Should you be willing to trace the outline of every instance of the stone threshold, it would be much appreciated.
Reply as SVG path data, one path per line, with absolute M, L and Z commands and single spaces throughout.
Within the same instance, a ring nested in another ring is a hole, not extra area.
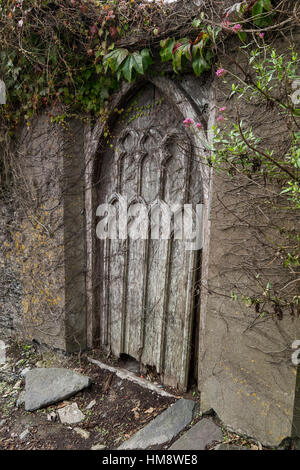
M 111 372 L 116 374 L 120 379 L 125 380 L 123 379 L 129 380 L 160 395 L 162 396 L 174 398 L 179 399 L 180 397 L 174 395 L 169 393 L 148 381 L 147 380 L 137 376 L 132 372 L 128 371 L 128 370 L 108 365 L 97 360 L 87 357 L 88 361 L 96 365 L 102 369 L 107 370 Z

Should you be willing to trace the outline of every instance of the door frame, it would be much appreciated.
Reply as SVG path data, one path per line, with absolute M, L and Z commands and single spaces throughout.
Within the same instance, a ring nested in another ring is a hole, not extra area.
M 98 290 L 96 282 L 97 276 L 96 234 L 96 218 L 97 196 L 95 186 L 95 176 L 97 172 L 97 163 L 101 155 L 101 145 L 104 139 L 104 125 L 99 119 L 92 129 L 90 122 L 85 124 L 84 139 L 85 173 L 85 205 L 86 227 L 86 316 L 87 348 L 93 348 L 97 343 L 97 339 L 100 335 L 99 326 L 99 317 L 97 311 L 98 303 L 97 294 Z M 212 192 L 212 183 L 213 171 L 204 160 L 199 166 L 203 195 L 203 240 L 201 274 L 201 286 L 200 303 L 197 313 L 199 317 L 199 344 L 198 385 L 202 375 L 201 358 L 205 352 L 204 345 L 208 292 L 209 247 L 211 226 L 210 219 L 210 208 Z M 180 85 L 165 77 L 155 77 L 128 84 L 124 84 L 119 92 L 115 96 L 111 104 L 111 109 L 119 109 L 127 103 L 145 84 L 150 83 L 154 85 L 181 114 L 183 119 L 189 117 L 195 122 L 201 122 L 201 113 L 194 101 Z M 200 129 L 190 133 L 191 141 L 196 153 L 200 153 L 207 158 L 210 154 L 208 147 L 210 140 L 210 133 L 204 129 Z M 208 122 L 206 122 L 206 129 L 211 129 L 215 118 L 214 105 L 214 93 L 211 88 L 209 99 L 209 107 Z M 118 117 L 117 113 L 112 112 L 108 118 L 107 125 L 112 126 Z

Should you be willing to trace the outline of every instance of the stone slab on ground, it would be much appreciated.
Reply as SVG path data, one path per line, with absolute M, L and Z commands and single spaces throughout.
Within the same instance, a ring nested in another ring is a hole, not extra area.
M 71 370 L 63 368 L 38 368 L 28 371 L 25 377 L 25 411 L 33 411 L 68 398 L 90 385 L 91 381 L 89 377 L 77 373 Z
M 206 446 L 211 444 L 215 441 L 223 441 L 223 435 L 220 427 L 215 424 L 212 420 L 207 418 L 204 418 L 193 426 L 170 447 L 170 450 L 205 450 Z
M 123 450 L 142 449 L 146 449 L 151 446 L 164 444 L 172 439 L 188 425 L 192 421 L 199 411 L 199 405 L 195 401 L 184 399 L 180 399 L 172 405 L 129 439 L 129 440 L 123 443 L 118 449 Z
M 217 445 L 214 450 L 252 450 L 250 449 L 245 448 L 247 447 L 239 446 L 235 445 L 226 443 L 222 443 L 218 445 Z

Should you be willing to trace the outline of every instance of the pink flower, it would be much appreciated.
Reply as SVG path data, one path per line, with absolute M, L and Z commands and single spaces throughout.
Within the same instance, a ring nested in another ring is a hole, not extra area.
M 224 120 L 224 116 L 223 115 L 219 115 L 217 119 L 218 122 L 220 122 Z
M 196 122 L 196 128 L 200 129 L 203 128 L 203 124 L 198 122 L 197 124 Z
M 240 24 L 236 24 L 232 27 L 232 31 L 237 33 L 239 31 L 243 28 L 242 27 Z
M 226 110 L 226 106 L 222 107 L 219 109 L 220 114 L 221 113 L 224 112 Z
M 217 78 L 218 76 L 219 78 L 223 76 L 225 74 L 226 74 L 227 71 L 223 68 L 219 69 L 216 71 Z
M 183 123 L 187 128 L 191 126 L 194 122 L 191 118 L 186 118 L 183 122 Z
M 259 38 L 263 39 L 264 37 L 264 32 L 260 32 L 259 34 Z

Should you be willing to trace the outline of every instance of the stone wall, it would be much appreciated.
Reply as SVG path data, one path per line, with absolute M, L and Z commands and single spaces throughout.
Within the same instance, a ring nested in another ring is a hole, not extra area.
M 18 207 L 18 227 L 14 233 L 14 250 L 13 255 L 18 264 L 23 286 L 22 306 L 23 326 L 25 336 L 57 348 L 69 351 L 85 347 L 85 275 L 84 244 L 83 175 L 84 170 L 83 145 L 83 128 L 80 122 L 72 122 L 63 127 L 51 123 L 50 115 L 40 115 L 30 128 L 24 127 L 19 136 L 14 165 L 16 174 L 15 183 L 15 196 Z
M 200 333 L 204 341 L 199 359 L 200 367 L 200 375 L 201 405 L 203 410 L 213 408 L 225 424 L 244 434 L 256 437 L 266 444 L 277 444 L 292 433 L 299 411 L 294 409 L 294 404 L 299 394 L 296 383 L 298 370 L 292 363 L 292 342 L 300 337 L 300 318 L 291 316 L 289 310 L 285 311 L 282 321 L 274 314 L 259 315 L 253 306 L 247 308 L 244 302 L 231 300 L 231 293 L 237 291 L 250 296 L 257 292 L 252 275 L 259 272 L 258 266 L 265 265 L 265 286 L 269 278 L 274 284 L 279 277 L 282 283 L 282 263 L 280 259 L 272 262 L 271 255 L 275 253 L 265 243 L 260 243 L 246 221 L 255 220 L 258 226 L 263 226 L 262 216 L 254 211 L 245 218 L 244 212 L 238 210 L 244 197 L 252 190 L 259 196 L 255 183 L 250 189 L 248 182 L 239 179 L 240 194 L 231 180 L 214 175 L 214 191 L 211 212 L 211 237 L 207 311 L 204 327 Z M 248 270 L 242 269 L 242 257 L 248 258 Z
M 248 307 L 244 301 L 234 301 L 231 293 L 255 298 L 270 283 L 272 289 L 279 290 L 283 297 L 295 290 L 294 276 L 283 268 L 284 256 L 278 246 L 288 244 L 285 234 L 287 230 L 296 235 L 300 228 L 300 216 L 288 207 L 286 201 L 274 195 L 279 193 L 275 180 L 269 185 L 254 169 L 249 177 L 237 175 L 233 178 L 224 172 L 214 172 L 212 188 L 210 217 L 211 231 L 209 255 L 208 302 L 206 312 L 200 312 L 201 330 L 200 334 L 199 381 L 202 410 L 213 408 L 226 425 L 243 434 L 254 436 L 266 444 L 275 445 L 288 436 L 300 436 L 299 418 L 300 414 L 299 401 L 300 394 L 299 385 L 300 370 L 292 363 L 292 344 L 295 339 L 300 339 L 300 318 L 289 307 L 279 314 L 269 304 L 258 311 L 255 304 Z M 217 78 L 214 84 L 216 109 L 225 105 L 228 118 L 236 118 L 236 109 L 239 108 L 240 118 L 257 129 L 263 139 L 263 145 L 278 149 L 278 154 L 284 150 L 285 138 L 288 133 L 287 123 L 276 113 L 253 104 L 245 107 L 229 99 L 230 87 Z M 240 64 L 247 69 L 244 57 L 231 49 L 231 54 L 237 65 L 232 64 L 229 56 L 220 58 L 221 66 L 241 76 Z M 276 47 L 283 49 L 287 47 L 287 43 L 279 43 Z
M 13 335 L 22 330 L 21 300 L 22 298 L 22 285 L 18 266 L 11 255 L 14 246 L 13 241 L 13 234 L 16 229 L 16 214 L 13 199 L 6 195 L 6 197 L 0 200 L 0 243 L 1 247 L 0 254 L 0 330 L 7 335 Z

